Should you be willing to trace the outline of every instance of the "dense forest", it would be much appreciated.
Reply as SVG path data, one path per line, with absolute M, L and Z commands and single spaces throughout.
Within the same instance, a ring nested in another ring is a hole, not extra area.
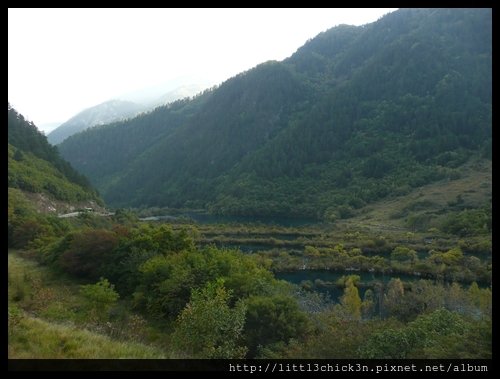
M 459 167 L 473 156 L 491 159 L 492 68 L 491 9 L 403 9 L 392 13 L 371 24 L 358 27 L 341 25 L 322 33 L 308 42 L 289 58 L 281 62 L 266 62 L 225 82 L 195 98 L 177 102 L 131 120 L 95 128 L 73 136 L 60 145 L 61 154 L 93 182 L 111 206 L 159 206 L 199 208 L 222 214 L 293 215 L 329 219 L 348 216 L 367 204 L 388 197 L 403 195 L 423 185 L 459 175 Z

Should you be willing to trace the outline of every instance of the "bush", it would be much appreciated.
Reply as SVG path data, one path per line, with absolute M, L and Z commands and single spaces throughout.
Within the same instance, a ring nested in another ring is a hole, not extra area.
M 80 289 L 82 296 L 86 299 L 85 308 L 89 314 L 89 318 L 93 321 L 99 320 L 104 321 L 108 319 L 110 310 L 119 298 L 118 294 L 114 289 L 114 285 L 110 284 L 108 280 L 102 277 L 96 284 L 88 285 L 82 285 Z
M 67 249 L 58 259 L 59 264 L 63 269 L 71 274 L 91 279 L 96 279 L 105 274 L 106 265 L 112 263 L 112 258 L 113 252 L 118 243 L 118 239 L 114 233 L 104 229 L 98 230 L 84 230 L 80 232 L 74 233 Z
M 244 358 L 247 349 L 241 345 L 241 339 L 246 307 L 240 300 L 234 308 L 230 308 L 229 303 L 231 292 L 225 289 L 223 279 L 208 283 L 203 289 L 192 291 L 190 301 L 177 318 L 175 330 L 173 337 L 174 345 L 185 355 L 190 358 L 221 358 L 225 359 Z
M 270 296 L 272 297 L 253 296 L 246 300 L 246 304 L 248 308 L 245 326 L 245 335 L 250 357 L 254 357 L 260 345 L 264 346 L 281 342 L 287 343 L 292 338 L 299 338 L 305 335 L 309 328 L 308 321 L 305 314 L 300 310 L 296 301 L 289 297 L 281 295 Z

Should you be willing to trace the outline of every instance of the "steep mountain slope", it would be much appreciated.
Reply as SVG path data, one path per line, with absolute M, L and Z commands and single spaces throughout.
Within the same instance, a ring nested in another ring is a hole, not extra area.
M 158 108 L 140 117 L 127 121 L 118 122 L 70 137 L 62 144 L 58 146 L 62 154 L 67 154 L 75 157 L 75 161 L 80 162 L 80 170 L 93 173 L 96 186 L 103 189 L 113 184 L 115 178 L 125 175 L 133 161 L 143 153 L 147 156 L 148 150 L 159 144 L 173 132 L 195 114 L 206 99 L 206 96 L 200 96 L 193 101 L 179 100 L 167 106 Z M 88 157 L 88 152 L 81 150 L 79 146 L 87 146 L 92 148 L 92 157 Z M 77 141 L 75 146 L 72 141 Z
M 122 206 L 149 206 L 202 207 L 221 213 L 267 215 L 273 214 L 304 215 L 325 218 L 348 217 L 367 204 L 385 197 L 404 194 L 413 189 L 440 179 L 458 177 L 462 166 L 472 156 L 491 157 L 491 129 L 492 55 L 491 9 L 403 9 L 388 15 L 374 23 L 359 27 L 341 25 L 320 34 L 283 62 L 267 62 L 235 77 L 190 102 L 162 108 L 134 120 L 90 130 L 67 139 L 60 147 L 62 154 L 96 184 L 109 203 Z
M 85 200 L 90 200 L 102 202 L 86 178 L 74 170 L 71 165 L 60 157 L 56 148 L 48 144 L 45 136 L 39 132 L 34 124 L 27 121 L 9 105 L 8 110 L 8 188 L 14 188 L 33 193 L 43 193 L 59 200 L 74 202 Z

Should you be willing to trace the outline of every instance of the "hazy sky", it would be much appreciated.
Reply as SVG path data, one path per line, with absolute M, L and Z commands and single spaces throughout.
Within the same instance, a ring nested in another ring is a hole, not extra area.
M 52 122 L 63 122 L 82 110 L 125 93 L 183 76 L 204 79 L 216 84 L 267 60 L 281 60 L 291 55 L 310 38 L 327 29 L 339 24 L 362 25 L 376 20 L 395 9 L 340 9 L 8 9 L 8 99 L 12 106 L 37 125 Z

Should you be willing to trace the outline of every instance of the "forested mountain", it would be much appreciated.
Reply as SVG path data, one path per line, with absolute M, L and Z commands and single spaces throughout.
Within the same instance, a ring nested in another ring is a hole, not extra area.
M 101 202 L 96 192 L 85 177 L 74 170 L 68 162 L 61 158 L 56 147 L 51 146 L 44 135 L 40 133 L 34 124 L 28 121 L 8 104 L 8 188 L 15 188 L 33 193 L 45 193 L 56 199 L 71 202 L 86 200 L 94 200 Z
M 110 100 L 82 111 L 64 123 L 48 134 L 47 139 L 52 144 L 58 144 L 69 136 L 84 130 L 92 126 L 101 125 L 121 120 L 132 117 L 145 110 L 144 106 L 129 101 L 115 100 Z
M 289 58 L 281 62 L 266 62 L 229 80 L 189 101 L 179 101 L 137 118 L 92 129 L 70 137 L 60 145 L 61 154 L 94 183 L 109 203 L 116 206 L 147 206 L 202 207 L 218 213 L 257 215 L 297 215 L 325 218 L 348 217 L 364 205 L 384 197 L 406 194 L 413 189 L 437 180 L 460 176 L 460 166 L 473 156 L 491 159 L 492 107 L 492 17 L 490 9 L 403 9 L 392 13 L 371 24 L 358 27 L 341 25 L 322 33 L 308 42 Z

